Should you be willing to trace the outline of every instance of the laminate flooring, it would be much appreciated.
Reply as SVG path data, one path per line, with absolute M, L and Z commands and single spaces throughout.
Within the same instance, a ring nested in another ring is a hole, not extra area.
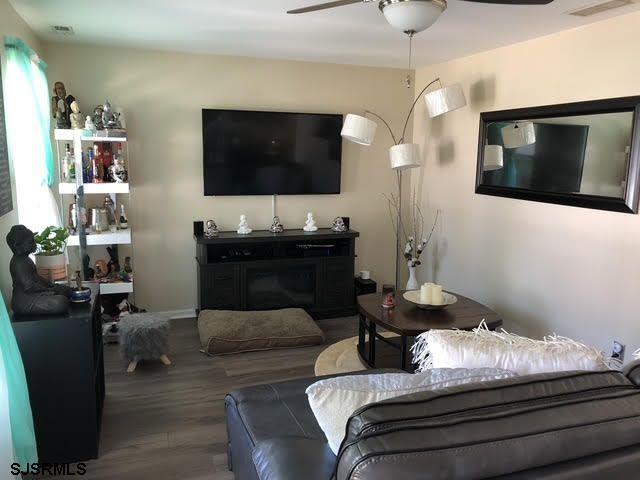
M 327 343 L 321 346 L 247 353 L 212 358 L 201 354 L 195 319 L 173 320 L 171 334 L 171 366 L 166 367 L 160 362 L 141 362 L 133 374 L 125 373 L 126 364 L 120 357 L 117 344 L 105 346 L 106 393 L 99 459 L 87 463 L 87 474 L 80 478 L 96 480 L 233 480 L 233 474 L 227 470 L 226 455 L 226 433 L 224 403 L 224 395 L 235 388 L 312 376 L 317 355 L 328 345 L 345 338 L 357 335 L 357 319 L 353 317 L 318 321 L 327 337 Z

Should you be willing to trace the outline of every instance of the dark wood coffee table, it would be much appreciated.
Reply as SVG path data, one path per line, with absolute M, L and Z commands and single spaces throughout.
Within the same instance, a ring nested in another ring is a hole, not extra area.
M 407 365 L 407 360 L 409 349 L 408 338 L 415 337 L 424 332 L 433 329 L 449 329 L 470 330 L 476 327 L 484 320 L 490 330 L 494 330 L 502 325 L 503 321 L 497 313 L 485 306 L 469 298 L 454 293 L 458 299 L 457 303 L 441 310 L 423 310 L 403 298 L 401 291 L 396 296 L 396 308 L 388 309 L 382 307 L 383 297 L 381 293 L 358 296 L 359 332 L 358 352 L 363 361 L 371 368 L 376 368 L 392 366 L 408 371 L 414 371 L 412 365 Z M 376 362 L 376 344 L 377 340 L 400 351 L 400 357 L 395 365 L 382 365 Z M 384 337 L 377 331 L 378 327 L 399 335 L 398 339 Z

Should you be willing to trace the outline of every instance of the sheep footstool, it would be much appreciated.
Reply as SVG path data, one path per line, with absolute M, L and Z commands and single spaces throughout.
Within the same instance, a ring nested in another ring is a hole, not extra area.
M 169 351 L 169 317 L 154 313 L 144 313 L 125 316 L 119 323 L 119 340 L 122 356 L 129 362 L 127 372 L 134 372 L 140 360 L 159 359 L 165 365 L 172 364 L 167 355 Z

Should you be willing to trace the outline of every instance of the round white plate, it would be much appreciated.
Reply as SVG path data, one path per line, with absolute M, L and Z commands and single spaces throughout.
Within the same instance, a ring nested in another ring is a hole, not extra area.
M 403 297 L 408 301 L 416 304 L 418 308 L 429 310 L 437 310 L 446 308 L 447 306 L 455 304 L 458 300 L 456 296 L 447 292 L 443 292 L 444 305 L 436 305 L 422 304 L 420 301 L 420 290 L 413 290 L 404 292 Z

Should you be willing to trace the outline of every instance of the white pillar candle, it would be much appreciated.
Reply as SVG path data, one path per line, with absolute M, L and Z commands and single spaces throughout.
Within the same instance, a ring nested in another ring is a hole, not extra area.
M 444 304 L 444 299 L 442 293 L 443 289 L 441 285 L 433 284 L 431 288 L 431 300 L 430 304 L 435 306 L 439 306 Z
M 431 298 L 430 293 L 430 284 L 426 283 L 425 284 L 421 286 L 420 293 L 420 302 L 421 304 L 426 305 L 430 304 Z

